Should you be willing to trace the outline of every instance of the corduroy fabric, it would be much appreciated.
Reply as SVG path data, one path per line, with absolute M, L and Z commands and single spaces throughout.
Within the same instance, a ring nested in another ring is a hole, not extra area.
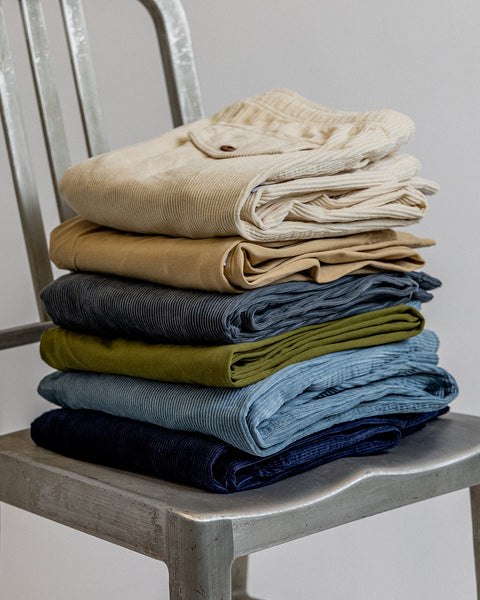
M 422 331 L 424 324 L 423 316 L 412 306 L 399 305 L 321 324 L 307 326 L 259 341 L 239 344 L 205 346 L 201 345 L 151 344 L 143 341 L 118 338 L 108 338 L 75 332 L 61 328 L 48 329 L 41 335 L 40 352 L 43 360 L 56 369 L 65 370 L 83 370 L 126 375 L 170 382 L 197 383 L 208 386 L 227 387 L 242 387 L 258 381 L 291 364 L 303 361 L 329 353 L 354 348 L 365 347 L 402 340 L 416 335 Z
M 328 430 L 310 436 L 293 444 L 281 452 L 267 458 L 255 457 L 235 449 L 216 439 L 201 435 L 173 431 L 151 425 L 92 411 L 58 409 L 43 414 L 32 423 L 31 436 L 36 444 L 54 452 L 77 459 L 148 475 L 221 493 L 235 492 L 264 486 L 339 458 L 377 454 L 397 445 L 402 437 L 418 430 L 441 413 L 435 412 L 411 415 L 395 415 L 367 418 L 333 427 Z
M 350 273 L 367 273 L 387 270 L 400 271 L 412 271 L 423 266 L 425 262 L 414 249 L 434 245 L 432 240 L 418 238 L 408 233 L 386 230 L 335 238 L 319 239 L 301 242 L 255 243 L 238 238 L 215 238 L 195 240 L 154 235 L 144 235 L 121 232 L 96 225 L 76 216 L 55 228 L 51 233 L 50 246 L 50 257 L 57 267 L 68 270 L 97 272 L 144 280 L 180 288 L 186 288 L 225 292 L 240 292 L 273 284 L 298 281 L 330 282 Z
M 405 341 L 369 348 L 339 352 L 292 365 L 255 384 L 239 389 L 218 388 L 150 381 L 145 379 L 88 372 L 59 372 L 46 376 L 40 383 L 38 391 L 47 400 L 60 406 L 75 409 L 90 409 L 148 422 L 171 429 L 198 432 L 214 436 L 249 453 L 264 456 L 279 451 L 296 440 L 339 423 L 369 416 L 402 412 L 422 412 L 441 409 L 456 397 L 458 390 L 454 379 L 445 371 L 437 366 L 438 339 L 432 331 L 425 331 L 420 335 Z
M 433 297 L 429 291 L 440 286 L 442 282 L 424 273 L 381 272 L 377 274 L 345 276 L 331 283 L 319 284 L 304 282 L 293 282 L 275 285 L 248 291 L 241 295 L 178 289 L 157 284 L 112 276 L 86 273 L 73 273 L 60 277 L 46 287 L 40 294 L 46 309 L 55 324 L 79 332 L 105 336 L 141 339 L 149 342 L 230 344 L 257 341 L 308 325 L 312 325 L 412 301 L 427 302 Z
M 157 138 L 89 159 L 67 170 L 60 183 L 61 194 L 77 213 L 96 223 L 122 230 L 194 238 L 238 235 L 248 240 L 267 241 L 328 237 L 412 224 L 422 218 L 426 205 L 424 194 L 436 191 L 436 184 L 416 177 L 420 164 L 414 157 L 391 155 L 408 140 L 413 131 L 413 123 L 408 117 L 389 110 L 362 113 L 338 111 L 321 107 L 288 90 L 274 90 L 233 104 L 212 117 L 174 129 Z

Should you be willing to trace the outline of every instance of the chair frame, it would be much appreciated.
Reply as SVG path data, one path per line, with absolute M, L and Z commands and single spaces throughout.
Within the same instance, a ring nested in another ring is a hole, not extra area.
M 169 572 L 171 600 L 252 600 L 247 591 L 247 554 L 378 513 L 470 486 L 477 592 L 480 600 L 480 417 L 450 413 L 431 424 L 386 455 L 339 460 L 261 489 L 227 495 L 216 495 L 185 486 L 70 459 L 34 446 L 27 430 L 0 436 L 0 501 L 12 505 L 167 563 Z M 0 109 L 40 321 L 0 332 L 0 349 L 36 342 L 45 329 L 52 326 L 39 299 L 39 291 L 53 279 L 46 242 L 3 11 L 0 3 Z M 58 181 L 70 162 L 58 96 L 53 76 L 47 33 L 40 0 L 19 0 L 59 215 L 62 221 L 74 214 L 58 193 Z M 187 21 L 179 0 L 139 0 L 152 15 L 159 42 L 174 126 L 202 118 L 200 93 Z M 89 157 L 108 150 L 81 0 L 60 0 Z

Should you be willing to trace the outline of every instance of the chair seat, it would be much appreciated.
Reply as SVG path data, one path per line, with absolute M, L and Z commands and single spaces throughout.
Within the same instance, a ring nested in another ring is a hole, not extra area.
M 263 488 L 227 495 L 219 495 L 185 486 L 70 459 L 35 446 L 26 430 L 0 437 L 0 501 L 13 505 L 160 560 L 166 560 L 171 526 L 179 520 L 188 525 L 189 539 L 194 544 L 197 534 L 199 541 L 205 531 L 228 530 L 233 546 L 233 556 L 237 557 L 293 539 L 397 507 L 480 483 L 480 417 L 451 413 L 429 424 L 425 429 L 406 438 L 394 449 L 383 455 L 338 460 Z

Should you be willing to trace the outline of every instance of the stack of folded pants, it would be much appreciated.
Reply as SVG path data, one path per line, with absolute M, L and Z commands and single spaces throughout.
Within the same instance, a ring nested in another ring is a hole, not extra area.
M 41 357 L 58 371 L 43 378 L 38 390 L 43 397 L 60 407 L 35 419 L 31 431 L 35 443 L 65 455 L 222 492 L 239 491 L 261 486 L 338 458 L 383 452 L 445 411 L 458 392 L 454 378 L 437 365 L 438 338 L 425 329 L 420 309 L 441 282 L 419 270 L 425 263 L 416 250 L 435 243 L 391 228 L 419 222 L 426 208 L 425 194 L 436 192 L 436 184 L 418 177 L 419 161 L 397 152 L 414 131 L 411 119 L 392 110 L 356 113 L 322 108 L 287 90 L 277 90 L 235 103 L 210 118 L 175 129 L 155 139 L 89 159 L 66 171 L 60 185 L 62 196 L 80 214 L 51 232 L 50 258 L 60 268 L 73 271 L 50 284 L 41 294 L 47 310 L 57 327 L 46 331 L 41 340 Z

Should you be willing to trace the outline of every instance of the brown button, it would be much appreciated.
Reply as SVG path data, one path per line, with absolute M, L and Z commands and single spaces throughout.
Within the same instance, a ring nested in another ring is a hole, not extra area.
M 231 152 L 236 150 L 236 148 L 230 145 L 222 145 L 219 149 L 225 152 Z

